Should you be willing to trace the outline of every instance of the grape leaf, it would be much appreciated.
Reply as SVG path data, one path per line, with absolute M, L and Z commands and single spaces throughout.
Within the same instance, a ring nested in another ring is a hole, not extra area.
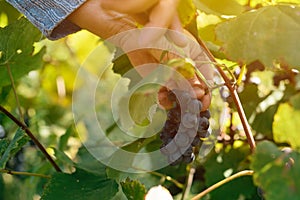
M 129 127 L 133 126 L 133 122 L 139 125 L 148 125 L 151 120 L 152 115 L 151 117 L 150 109 L 151 107 L 156 105 L 157 99 L 157 91 L 154 86 L 152 86 L 154 87 L 142 88 L 136 91 L 130 95 L 124 95 L 120 101 L 119 106 L 119 110 L 120 118 L 121 122 L 124 127 Z M 130 114 L 130 116 L 127 115 Z
M 33 43 L 38 41 L 41 39 L 41 35 L 40 31 L 36 28 L 25 18 L 22 18 L 4 28 L 0 28 L 0 82 L 0 86 L 4 86 L 10 84 L 10 78 L 8 75 L 7 67 L 9 67 L 14 78 L 17 79 L 25 75 L 29 72 L 42 66 L 42 57 L 45 52 L 45 48 L 42 48 L 37 54 L 33 55 L 34 48 L 33 47 Z
M 128 57 L 120 48 L 116 48 L 116 51 L 114 55 L 113 64 L 113 70 L 114 72 L 119 74 L 123 76 L 123 75 L 131 69 L 133 68 L 133 67 Z
M 216 29 L 217 38 L 224 43 L 222 47 L 225 54 L 232 60 L 243 63 L 250 63 L 256 60 L 260 61 L 267 66 L 272 67 L 274 62 L 287 64 L 294 67 L 294 66 L 300 69 L 299 62 L 300 64 L 300 53 L 298 50 L 300 43 L 299 37 L 300 33 L 300 15 L 298 14 L 300 11 L 300 7 L 281 5 L 275 6 L 266 6 L 251 12 L 244 13 L 235 18 L 219 24 Z
M 9 159 L 13 156 L 29 141 L 29 137 L 26 134 L 22 129 L 18 129 L 14 137 L 7 147 L 5 151 L 1 157 L 0 162 L 0 169 L 4 169 Z
M 101 176 L 106 176 L 106 166 L 104 165 L 98 160 L 83 146 L 78 151 L 78 152 L 76 156 L 77 163 L 76 164 L 77 167 L 85 170 L 94 174 L 97 174 Z
M 295 95 L 290 98 L 290 100 L 291 104 L 295 109 L 300 110 L 300 93 L 299 93 Z
M 247 102 L 247 104 L 244 109 L 247 117 L 248 119 L 252 114 L 254 112 L 255 112 L 257 107 L 259 103 L 265 99 L 266 97 L 263 98 L 259 97 L 258 92 L 258 85 L 254 84 L 247 84 L 244 89 L 242 93 L 240 93 L 240 96 L 241 102 Z
M 8 3 L 5 1 L 0 1 L 0 16 L 3 12 L 7 17 L 8 23 L 11 23 L 19 18 L 21 14 L 12 6 Z
M 265 136 L 271 139 L 273 138 L 272 131 L 274 116 L 278 108 L 278 106 L 277 104 L 267 108 L 264 112 L 259 113 L 256 115 L 254 120 L 251 125 L 252 125 L 252 127 L 256 132 L 261 133 Z
M 285 103 L 280 105 L 275 116 L 274 117 L 273 128 L 273 132 L 274 140 L 279 143 L 283 143 L 286 142 L 290 144 L 293 148 L 300 148 L 299 131 L 300 111 L 300 110 L 295 110 L 292 106 L 287 103 Z
M 44 200 L 70 199 L 83 200 L 97 199 L 106 200 L 110 200 L 118 191 L 118 184 L 113 180 L 109 179 L 104 176 L 100 176 L 99 174 L 95 174 L 81 169 L 76 167 L 76 172 L 72 174 L 59 173 L 55 173 L 51 178 L 47 184 L 42 195 L 41 199 Z
M 131 180 L 128 178 L 123 182 L 121 182 L 121 186 L 124 194 L 125 194 L 128 200 L 143 200 L 146 193 L 146 189 L 145 186 L 138 181 L 136 180 Z
M 9 145 L 9 140 L 6 138 L 2 139 L 0 141 L 0 155 L 2 158 L 2 156 L 6 150 Z
M 72 126 L 71 126 L 66 130 L 65 134 L 61 136 L 58 144 L 58 148 L 60 151 L 64 151 L 67 147 L 67 144 L 70 137 L 75 131 L 74 128 L 73 124 Z
M 182 24 L 184 26 L 188 25 L 196 16 L 196 8 L 194 4 L 193 5 L 193 0 L 181 0 L 179 1 L 178 10 L 178 14 Z
M 209 14 L 212 14 L 220 16 L 223 15 L 237 15 L 241 13 L 245 10 L 245 8 L 235 0 L 225 0 L 221 1 L 217 0 L 194 0 L 194 2 L 196 6 L 199 10 L 203 11 Z
M 229 172 L 233 174 L 241 170 L 241 168 L 246 168 L 244 161 L 249 153 L 248 149 L 244 147 L 234 149 L 232 148 L 223 151 L 218 154 L 214 153 L 210 154 L 208 158 L 204 165 L 205 171 L 205 182 L 206 186 L 210 186 L 221 180 L 225 178 L 225 174 Z M 241 196 L 243 196 L 247 199 L 253 199 L 257 194 L 256 189 L 252 181 L 251 177 L 241 177 L 230 182 L 211 192 L 210 194 L 212 199 L 232 200 L 237 199 Z
M 0 90 L 0 103 L 2 103 L 6 101 L 8 97 L 11 90 L 11 86 L 9 85 L 7 86 L 1 87 Z
M 258 144 L 255 152 L 252 158 L 251 168 L 255 171 L 254 176 L 253 174 L 254 181 L 263 191 L 266 200 L 280 200 L 284 199 L 295 200 L 299 199 L 300 193 L 300 178 L 300 164 L 299 160 L 300 158 L 300 154 L 296 152 L 286 153 L 281 151 L 272 143 L 268 141 L 263 141 Z

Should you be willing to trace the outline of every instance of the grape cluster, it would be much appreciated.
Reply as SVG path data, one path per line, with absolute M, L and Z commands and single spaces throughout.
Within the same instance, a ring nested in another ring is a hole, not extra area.
M 176 165 L 182 162 L 185 163 L 190 163 L 195 159 L 194 148 L 192 147 L 200 147 L 202 143 L 201 138 L 205 138 L 210 135 L 209 128 L 209 122 L 210 114 L 209 110 L 203 111 L 201 112 L 202 107 L 202 103 L 197 99 L 192 97 L 188 92 L 184 91 L 177 90 L 169 91 L 168 97 L 174 104 L 173 108 L 168 111 L 167 115 L 167 119 L 161 132 L 160 137 L 163 143 L 160 149 L 162 154 L 166 155 L 170 165 Z

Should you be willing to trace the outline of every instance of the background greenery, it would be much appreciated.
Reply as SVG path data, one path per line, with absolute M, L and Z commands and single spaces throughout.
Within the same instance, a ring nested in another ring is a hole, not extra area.
M 215 100 L 211 106 L 214 121 L 220 122 L 220 133 L 214 148 L 206 158 L 199 158 L 191 165 L 170 166 L 156 171 L 142 174 L 131 174 L 119 172 L 103 165 L 93 158 L 82 145 L 74 126 L 72 111 L 72 93 L 78 89 L 74 85 L 76 73 L 91 51 L 98 47 L 102 50 L 97 59 L 104 63 L 110 63 L 115 52 L 114 48 L 105 44 L 97 37 L 85 31 L 77 33 L 56 41 L 50 41 L 42 37 L 39 31 L 35 28 L 13 8 L 2 0 L 0 6 L 0 104 L 26 124 L 53 157 L 63 172 L 56 172 L 37 147 L 20 128 L 4 114 L 0 112 L 0 167 L 3 172 L 0 177 L 0 199 L 10 200 L 19 199 L 91 199 L 131 199 L 143 199 L 144 194 L 153 186 L 162 185 L 167 188 L 175 199 L 181 199 L 185 184 L 191 168 L 196 168 L 187 200 L 215 183 L 235 173 L 247 169 L 255 170 L 253 176 L 240 177 L 222 186 L 208 194 L 202 199 L 240 200 L 244 199 L 295 200 L 300 197 L 300 145 L 298 125 L 300 118 L 300 99 L 298 70 L 300 69 L 300 0 L 265 1 L 261 0 L 193 0 L 182 0 L 179 9 L 182 22 L 189 30 L 196 27 L 200 36 L 220 63 L 226 64 L 237 80 L 237 89 L 257 144 L 255 152 L 251 152 L 234 105 L 225 88 L 214 91 L 215 99 L 222 98 L 224 103 Z M 104 76 L 103 98 L 108 95 L 104 92 L 111 90 L 111 86 L 124 71 L 130 67 L 123 56 Z M 154 137 L 138 146 L 125 146 L 133 151 L 149 151 L 160 146 L 159 137 Z M 133 102 L 132 113 L 138 122 L 144 122 L 144 117 L 139 105 L 145 103 L 143 90 Z M 40 177 L 20 175 L 12 175 L 5 173 L 4 169 L 43 175 L 48 177 Z M 128 142 L 128 138 L 118 137 L 118 131 L 112 131 L 110 138 L 124 145 Z M 104 101 L 97 104 L 97 110 L 105 115 L 110 105 Z M 96 74 L 98 69 L 86 63 L 87 68 Z

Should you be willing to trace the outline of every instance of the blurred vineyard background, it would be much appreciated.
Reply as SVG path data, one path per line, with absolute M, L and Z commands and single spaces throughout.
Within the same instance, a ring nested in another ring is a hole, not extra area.
M 242 177 L 224 185 L 204 197 L 204 199 L 241 200 L 267 199 L 278 200 L 286 199 L 293 200 L 300 199 L 300 143 L 298 125 L 300 118 L 300 77 L 298 71 L 300 67 L 300 0 L 275 1 L 256 1 L 228 0 L 222 1 L 196 0 L 183 3 L 186 7 L 178 8 L 187 27 L 196 22 L 198 33 L 220 63 L 224 63 L 235 77 L 239 95 L 258 146 L 252 155 L 234 105 L 225 87 L 213 91 L 216 100 L 212 104 L 213 119 L 219 126 L 220 130 L 215 147 L 206 158 L 197 158 L 193 165 L 196 169 L 188 199 L 215 183 L 237 172 L 247 169 L 255 170 L 253 176 Z M 92 199 L 101 193 L 101 199 L 122 199 L 129 196 L 130 192 L 137 196 L 132 199 L 140 199 L 149 188 L 160 184 L 167 188 L 175 199 L 180 200 L 191 165 L 182 165 L 174 167 L 169 166 L 154 172 L 139 174 L 122 173 L 105 166 L 92 157 L 83 146 L 75 128 L 72 110 L 72 95 L 76 88 L 74 84 L 78 70 L 82 65 L 95 74 L 101 66 L 112 65 L 102 77 L 104 85 L 97 106 L 98 112 L 105 114 L 111 103 L 100 99 L 109 98 L 109 92 L 122 73 L 124 62 L 111 64 L 115 49 L 87 31 L 81 31 L 57 41 L 48 41 L 25 18 L 19 19 L 22 15 L 4 1 L 0 1 L 0 104 L 25 123 L 45 147 L 48 153 L 54 157 L 64 174 L 57 173 L 32 141 L 4 114 L 0 112 L 0 168 L 38 174 L 53 175 L 50 181 L 46 178 L 0 173 L 0 199 L 10 200 L 25 199 L 58 199 L 71 194 L 78 195 L 78 199 Z M 85 186 L 91 192 L 87 195 L 80 191 L 69 175 L 76 169 L 75 177 L 86 182 Z M 154 137 L 149 143 L 143 143 L 139 151 L 149 151 L 159 148 L 161 143 L 158 137 Z M 110 138 L 124 145 L 128 143 L 127 138 L 118 137 L 118 131 L 112 131 Z M 144 105 L 145 100 L 138 98 L 132 111 L 135 116 L 140 116 L 139 106 Z M 100 53 L 95 57 L 96 61 L 84 62 L 96 47 Z M 192 14 L 197 9 L 197 17 Z M 83 177 L 92 178 L 87 181 Z M 23 50 L 18 53 L 19 47 Z M 59 190 L 65 186 L 65 190 Z

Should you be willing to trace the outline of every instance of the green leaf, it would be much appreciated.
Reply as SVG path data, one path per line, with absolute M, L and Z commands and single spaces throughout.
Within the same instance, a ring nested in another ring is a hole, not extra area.
M 157 105 L 157 91 L 154 86 L 147 86 L 139 89 L 133 93 L 129 95 L 124 95 L 120 101 L 119 106 L 119 111 L 121 123 L 128 128 L 133 125 L 133 122 L 139 125 L 148 125 L 149 123 L 152 119 L 151 107 Z M 128 111 L 128 105 L 129 107 L 129 114 Z M 130 116 L 127 115 L 130 114 Z
M 16 154 L 29 140 L 29 138 L 25 132 L 21 129 L 18 129 L 14 137 L 10 143 L 9 144 L 2 156 L 0 160 L 0 169 L 4 169 L 8 160 Z
M 85 147 L 81 147 L 78 151 L 77 155 L 76 156 L 77 163 L 75 164 L 76 166 L 77 167 L 85 170 L 86 171 L 102 176 L 106 176 L 106 166 L 104 165 L 91 154 Z
M 132 166 L 136 158 L 136 154 L 135 153 L 139 152 L 141 149 L 151 142 L 156 139 L 156 135 L 154 135 L 154 136 L 146 138 L 140 138 L 130 143 L 123 146 L 118 150 L 117 150 L 111 155 L 111 159 L 109 161 L 109 166 L 118 166 L 119 168 L 128 169 L 132 168 Z M 129 152 L 134 152 L 124 156 L 124 151 Z
M 277 111 L 278 107 L 278 105 L 277 104 L 267 108 L 264 112 L 259 113 L 256 115 L 254 120 L 252 124 L 252 127 L 256 132 L 261 133 L 265 136 L 266 136 L 270 139 L 274 138 L 273 137 L 272 133 L 273 127 L 274 116 Z
M 145 186 L 138 181 L 136 180 L 131 180 L 128 178 L 123 182 L 121 182 L 121 186 L 124 194 L 125 194 L 128 200 L 143 200 L 146 193 L 146 189 Z
M 254 11 L 245 13 L 235 18 L 219 24 L 216 29 L 217 38 L 224 43 L 222 47 L 225 54 L 232 60 L 243 63 L 250 63 L 256 60 L 260 61 L 265 65 L 271 67 L 273 66 L 274 62 L 286 64 L 300 69 L 299 62 L 300 64 L 300 51 L 297 50 L 300 45 L 299 34 L 300 36 L 300 15 L 298 14 L 300 11 L 300 7 L 294 6 L 276 5 L 278 6 L 271 6 L 263 7 Z
M 178 10 L 178 14 L 182 24 L 184 26 L 188 25 L 196 16 L 196 8 L 194 4 L 193 5 L 193 0 L 181 0 L 179 1 Z
M 300 93 L 299 93 L 295 95 L 290 98 L 290 101 L 292 105 L 295 109 L 300 110 Z
M 260 102 L 264 100 L 264 98 L 259 97 L 258 92 L 258 85 L 254 84 L 247 84 L 244 89 L 242 93 L 240 93 L 240 96 L 241 102 L 247 102 L 247 104 L 244 108 L 247 118 L 248 118 L 253 114 L 251 113 L 255 112 L 257 107 Z
M 114 72 L 119 74 L 123 76 L 123 75 L 131 69 L 133 68 L 133 67 L 128 57 L 120 48 L 116 48 L 116 50 L 113 61 L 113 70 Z
M 67 148 L 67 144 L 70 137 L 74 132 L 75 130 L 74 131 L 74 127 L 73 125 L 71 126 L 66 130 L 65 134 L 61 136 L 58 144 L 58 149 L 61 151 L 63 151 Z
M 244 169 L 248 168 L 245 161 L 249 152 L 248 148 L 246 148 L 243 146 L 235 149 L 233 148 L 229 148 L 220 152 L 219 154 L 214 153 L 210 154 L 207 160 L 204 164 L 205 172 L 205 183 L 207 187 L 212 185 L 222 180 L 226 177 Z M 251 177 L 241 177 L 230 182 L 211 192 L 210 194 L 212 199 L 232 200 L 237 199 L 241 196 L 243 196 L 247 199 L 253 199 L 257 194 L 256 188 L 253 183 Z
M 225 15 L 237 15 L 241 13 L 245 10 L 245 8 L 235 0 L 221 0 L 223 1 L 215 0 L 194 0 L 194 2 L 196 6 L 199 10 L 203 11 L 209 14 L 212 14 L 220 16 Z
M 2 0 L 1 2 L 0 0 L 0 15 L 3 14 L 5 14 L 7 17 L 8 23 L 11 23 L 21 16 L 21 14 L 12 6 L 8 3 L 6 1 Z
M 56 160 L 61 162 L 62 163 L 68 166 L 73 167 L 75 163 L 62 151 L 58 149 L 54 148 L 51 148 L 54 150 L 54 154 L 56 158 Z
M 1 103 L 5 102 L 11 90 L 11 85 L 7 85 L 9 86 L 5 86 L 1 88 L 0 89 L 0 103 Z
M 45 52 L 45 48 L 43 48 L 37 53 L 33 56 L 34 47 L 33 49 L 33 44 L 41 39 L 41 34 L 29 21 L 24 18 L 22 18 L 17 21 L 9 25 L 4 28 L 0 28 L 0 51 L 2 55 L 0 59 L 0 86 L 4 86 L 10 84 L 10 78 L 8 75 L 7 67 L 10 67 L 14 79 L 18 79 L 29 72 L 33 70 L 41 67 L 43 63 L 42 61 L 42 57 Z
M 273 132 L 274 140 L 279 143 L 283 143 L 286 142 L 290 144 L 293 148 L 300 148 L 299 131 L 300 111 L 300 110 L 295 110 L 290 104 L 286 103 L 280 105 L 275 116 L 274 115 Z
M 300 193 L 300 178 L 300 154 L 296 152 L 283 152 L 279 150 L 272 142 L 265 141 L 258 144 L 255 152 L 252 158 L 252 162 L 251 167 L 255 172 L 253 177 L 256 184 L 263 190 L 264 194 L 266 200 L 280 200 L 284 199 L 295 200 L 299 199 Z
M 7 138 L 3 138 L 5 139 L 1 139 L 0 142 L 0 155 L 2 158 L 2 156 L 8 147 L 10 142 L 9 141 Z
M 75 173 L 71 174 L 59 173 L 54 174 L 47 184 L 45 188 L 44 192 L 41 198 L 43 200 L 71 199 L 82 200 L 90 200 L 94 199 L 109 200 L 118 192 L 118 184 L 113 180 L 105 178 L 107 177 L 100 176 L 97 174 L 91 173 L 81 169 L 77 168 Z

